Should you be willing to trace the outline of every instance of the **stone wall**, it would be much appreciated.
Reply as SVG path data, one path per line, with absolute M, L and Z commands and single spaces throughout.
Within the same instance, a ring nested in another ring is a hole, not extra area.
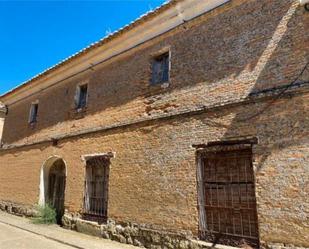
M 234 247 L 220 245 L 197 240 L 194 237 L 190 232 L 174 232 L 162 231 L 148 228 L 147 225 L 137 224 L 128 222 L 116 223 L 113 219 L 108 219 L 106 223 L 100 225 L 96 222 L 87 221 L 82 219 L 80 213 L 67 213 L 62 217 L 63 227 L 65 228 L 104 239 L 108 239 L 120 242 L 121 243 L 130 244 L 138 247 L 154 249 L 204 249 L 208 248 L 217 249 L 233 249 Z M 16 215 L 21 216 L 32 217 L 36 216 L 36 208 L 32 206 L 28 206 L 10 202 L 0 201 L 0 210 Z M 262 244 L 260 248 L 271 249 L 305 249 L 305 247 L 296 247 L 293 245 L 288 245 L 281 243 L 270 243 L 266 244 Z
M 34 206 L 11 202 L 12 201 L 6 201 L 0 200 L 0 210 L 16 215 L 21 216 L 32 217 L 36 216 L 37 212 L 36 208 Z
M 181 248 L 179 249 L 200 248 L 190 241 L 192 234 L 178 232 L 176 233 L 151 229 L 146 226 L 148 225 L 136 224 L 129 222 L 116 223 L 116 222 L 110 219 L 104 224 L 100 225 L 96 222 L 86 221 L 80 218 L 80 215 L 68 214 L 63 215 L 63 223 L 64 227 L 69 229 L 99 237 L 106 239 L 110 239 L 115 240 L 122 243 L 132 244 L 136 246 L 150 248 Z

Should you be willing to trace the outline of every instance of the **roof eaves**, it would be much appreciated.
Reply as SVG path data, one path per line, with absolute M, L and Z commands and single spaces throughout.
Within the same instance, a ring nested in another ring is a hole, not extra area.
M 96 42 L 92 43 L 86 47 L 77 52 L 70 56 L 62 60 L 56 64 L 48 68 L 42 72 L 34 76 L 28 80 L 22 83 L 16 87 L 1 95 L 0 94 L 0 99 L 4 98 L 4 97 L 9 95 L 24 87 L 48 74 L 65 65 L 71 62 L 75 59 L 91 51 L 96 48 L 101 46 L 114 39 L 124 33 L 128 31 L 150 19 L 177 3 L 183 0 L 168 0 L 158 7 L 145 13 L 133 21 L 119 29 L 109 34 Z

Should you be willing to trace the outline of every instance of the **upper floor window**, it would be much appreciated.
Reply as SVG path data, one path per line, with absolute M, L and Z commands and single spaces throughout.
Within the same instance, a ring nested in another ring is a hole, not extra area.
M 158 56 L 154 57 L 152 64 L 152 78 L 151 83 L 154 84 L 160 84 L 167 83 L 169 80 L 170 59 L 170 53 L 168 52 L 166 52 Z
M 29 123 L 32 124 L 37 122 L 38 110 L 38 103 L 35 103 L 31 104 L 29 116 Z
M 76 90 L 75 103 L 76 109 L 80 109 L 85 108 L 87 104 L 88 92 L 88 84 L 83 84 L 85 85 L 79 85 Z

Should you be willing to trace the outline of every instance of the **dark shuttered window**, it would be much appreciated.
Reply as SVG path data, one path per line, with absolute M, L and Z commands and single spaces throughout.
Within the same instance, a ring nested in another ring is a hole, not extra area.
M 169 80 L 169 69 L 170 59 L 169 52 L 168 52 L 154 58 L 152 64 L 152 76 L 151 83 L 154 84 L 158 84 L 167 83 Z
M 37 122 L 38 110 L 38 103 L 34 104 L 32 104 L 30 110 L 29 119 L 29 123 L 32 124 L 36 123 Z
M 78 86 L 76 91 L 75 104 L 77 109 L 81 109 L 86 107 L 87 105 L 88 90 L 88 86 L 87 84 L 83 84 L 85 85 Z

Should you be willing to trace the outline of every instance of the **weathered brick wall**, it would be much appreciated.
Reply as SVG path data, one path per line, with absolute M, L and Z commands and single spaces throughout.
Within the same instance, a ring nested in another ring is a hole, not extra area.
M 63 140 L 56 148 L 46 144 L 28 148 L 0 152 L 1 161 L 0 174 L 0 199 L 10 200 L 19 203 L 32 204 L 38 201 L 39 174 L 41 165 L 51 155 L 61 156 L 67 163 L 67 181 L 65 199 L 65 206 L 71 212 L 79 211 L 82 206 L 84 166 L 80 156 L 85 154 L 114 151 L 117 155 L 111 162 L 108 214 L 110 218 L 121 221 L 130 221 L 170 230 L 189 230 L 196 234 L 198 226 L 195 149 L 191 145 L 235 137 L 258 136 L 259 144 L 253 147 L 260 235 L 262 241 L 288 243 L 304 246 L 308 246 L 308 202 L 307 197 L 309 193 L 308 185 L 309 179 L 308 172 L 309 158 L 308 137 L 309 123 L 308 94 L 277 101 L 261 115 L 247 121 L 242 120 L 261 110 L 261 103 L 229 108 L 197 115 L 181 117 L 163 121 L 98 133 L 74 139 Z
M 38 202 L 40 168 L 46 159 L 54 154 L 62 157 L 67 164 L 67 181 L 65 199 L 65 206 L 71 213 L 82 209 L 84 167 L 80 155 L 104 152 L 116 152 L 116 156 L 111 162 L 108 217 L 121 221 L 130 221 L 170 230 L 189 230 L 197 234 L 198 224 L 195 150 L 191 145 L 247 136 L 257 136 L 260 142 L 254 147 L 254 159 L 260 235 L 262 241 L 286 243 L 309 247 L 308 226 L 309 204 L 307 198 L 309 191 L 309 158 L 308 137 L 309 123 L 308 92 L 293 97 L 277 100 L 217 108 L 194 115 L 185 115 L 138 124 L 59 141 L 58 147 L 49 143 L 9 150 L 0 150 L 0 200 L 8 200 L 19 203 L 33 204 Z M 289 83 L 299 74 L 308 58 L 308 14 L 293 1 L 235 1 L 192 21 L 165 35 L 143 45 L 121 58 L 117 58 L 88 75 L 84 75 L 42 92 L 11 107 L 5 126 L 4 139 L 7 143 L 32 141 L 56 134 L 66 133 L 93 126 L 102 126 L 124 121 L 133 121 L 142 117 L 156 117 L 162 114 L 171 114 L 204 106 L 212 106 L 236 101 L 255 91 Z M 150 54 L 166 46 L 171 46 L 172 58 L 171 85 L 165 89 L 149 86 L 150 70 Z M 75 120 L 71 118 L 76 84 L 83 80 L 89 80 L 90 90 L 88 116 L 83 119 Z M 39 121 L 35 129 L 28 128 L 27 123 L 30 102 L 40 98 Z M 301 78 L 308 81 L 308 72 Z M 254 116 L 270 104 L 260 115 Z
M 107 126 L 117 123 L 133 121 L 139 118 L 152 117 L 162 114 L 167 114 L 190 109 L 198 106 L 219 104 L 225 101 L 230 101 L 247 96 L 250 92 L 289 83 L 298 75 L 308 58 L 308 14 L 294 0 L 274 1 L 243 1 L 237 0 L 227 4 L 203 16 L 183 25 L 171 32 L 150 41 L 127 53 L 117 57 L 86 74 L 81 75 L 50 88 L 13 105 L 9 106 L 10 111 L 6 121 L 4 135 L 4 142 L 8 143 L 17 142 L 22 143 L 97 126 Z M 170 86 L 166 89 L 150 86 L 149 82 L 151 75 L 150 69 L 151 55 L 164 47 L 170 47 L 171 53 L 171 75 Z M 89 104 L 86 118 L 75 120 L 73 114 L 75 89 L 77 84 L 84 81 L 89 81 Z M 30 105 L 36 99 L 40 100 L 38 121 L 35 130 L 28 126 L 28 118 Z

